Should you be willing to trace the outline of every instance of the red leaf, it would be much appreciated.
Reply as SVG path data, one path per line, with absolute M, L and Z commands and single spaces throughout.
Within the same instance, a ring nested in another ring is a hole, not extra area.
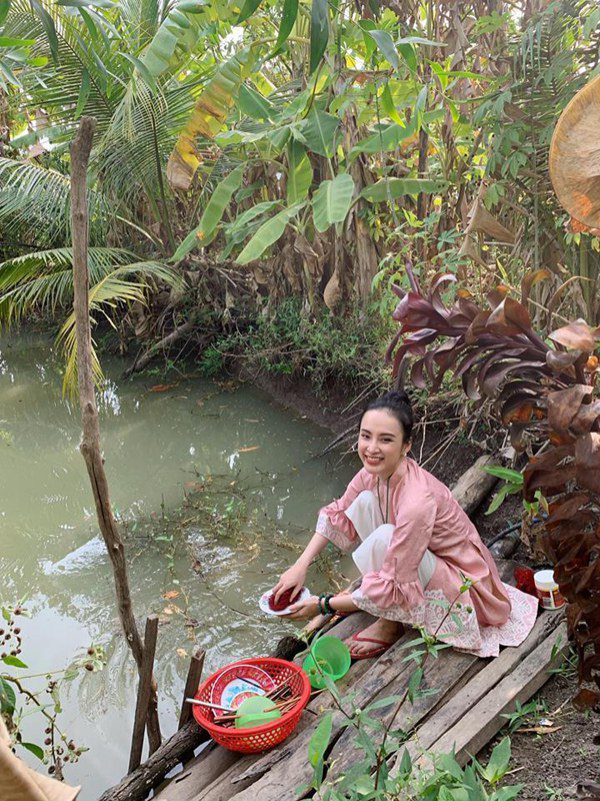
M 573 365 L 581 355 L 583 351 L 575 350 L 569 352 L 550 350 L 546 354 L 546 362 L 548 366 L 553 372 L 558 373 L 562 372 Z M 574 375 L 573 370 L 570 374 Z
M 517 393 L 509 398 L 507 402 L 502 405 L 501 416 L 503 424 L 506 425 L 517 422 L 527 422 L 531 421 L 534 406 L 531 395 L 523 393 Z
M 549 497 L 564 489 L 565 484 L 575 476 L 575 463 L 571 460 L 567 461 L 573 454 L 574 449 L 572 445 L 564 445 L 558 447 L 554 447 L 541 456 L 531 458 L 524 471 L 524 488 L 523 492 L 525 499 L 531 502 L 534 498 L 535 490 L 540 489 L 545 496 Z
M 576 415 L 571 422 L 571 429 L 577 434 L 585 434 L 590 432 L 594 427 L 598 428 L 598 424 L 600 420 L 600 400 L 597 400 L 592 403 L 582 405 L 579 409 Z
M 598 692 L 585 688 L 581 688 L 572 700 L 573 706 L 579 711 L 583 712 L 595 708 L 600 700 L 600 695 Z M 600 790 L 600 785 L 598 785 L 598 786 Z
M 499 285 L 494 289 L 487 293 L 486 298 L 491 309 L 495 309 L 497 307 L 502 303 L 506 296 L 509 290 L 508 286 L 503 285 Z
M 493 310 L 488 320 L 488 327 L 500 329 L 506 327 L 506 333 L 513 331 L 516 333 L 527 332 L 531 330 L 531 320 L 526 308 L 510 297 L 505 297 L 503 301 Z
M 518 378 L 525 376 L 537 376 L 539 370 L 540 374 L 543 363 L 537 361 L 507 360 L 506 361 L 496 362 L 492 368 L 487 369 L 482 378 L 480 377 L 479 381 L 482 392 L 487 396 L 494 396 L 503 381 L 509 377 L 510 373 L 518 371 Z

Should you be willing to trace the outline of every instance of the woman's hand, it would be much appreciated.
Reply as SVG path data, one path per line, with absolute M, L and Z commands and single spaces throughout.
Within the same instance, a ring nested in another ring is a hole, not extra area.
M 275 602 L 279 601 L 279 597 L 285 590 L 293 589 L 292 596 L 292 600 L 296 597 L 305 584 L 307 569 L 301 564 L 296 563 L 282 574 L 277 584 L 273 587 L 272 591 L 275 597 Z
M 314 617 L 319 614 L 318 597 L 316 596 L 311 596 L 307 599 L 291 605 L 288 614 L 281 617 L 283 617 L 296 620 L 309 619 Z

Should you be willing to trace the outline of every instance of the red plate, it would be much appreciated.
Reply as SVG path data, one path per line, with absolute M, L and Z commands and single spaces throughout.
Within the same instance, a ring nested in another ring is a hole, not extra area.
M 271 676 L 261 668 L 252 665 L 239 664 L 224 668 L 213 684 L 211 691 L 211 703 L 235 709 L 247 698 L 256 695 L 263 695 L 276 687 L 275 682 Z

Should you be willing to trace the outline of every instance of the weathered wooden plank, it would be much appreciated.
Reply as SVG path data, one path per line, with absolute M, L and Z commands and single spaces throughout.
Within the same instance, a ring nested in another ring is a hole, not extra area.
M 192 801 L 211 783 L 218 777 L 224 775 L 238 759 L 241 755 L 222 748 L 208 745 L 207 748 L 187 763 L 184 770 L 171 779 L 168 784 L 158 790 L 154 797 L 163 801 Z
M 316 722 L 315 713 L 331 708 L 334 702 L 328 693 L 322 693 L 311 700 L 294 733 L 281 745 L 264 754 L 241 756 L 231 768 L 204 786 L 204 791 L 195 797 L 195 801 L 224 801 L 248 786 L 279 762 L 285 759 L 296 750 L 296 740 L 306 728 L 313 730 Z M 360 630 L 372 622 L 373 618 L 365 613 L 359 613 L 350 616 L 339 622 L 329 633 L 343 639 Z M 339 683 L 342 693 L 346 687 L 351 686 L 367 672 L 370 664 L 366 661 L 353 663 L 348 673 Z
M 455 686 L 462 683 L 464 674 L 472 669 L 483 668 L 484 661 L 475 656 L 448 650 L 441 652 L 437 658 L 430 658 L 425 662 L 423 680 L 421 686 L 421 690 L 438 690 L 438 693 L 417 698 L 412 706 L 407 700 L 394 717 L 393 728 L 410 731 L 434 709 L 439 707 L 447 696 L 452 695 Z M 328 758 L 331 766 L 327 773 L 327 782 L 334 780 L 346 772 L 351 765 L 365 755 L 356 746 L 357 733 L 355 727 L 349 727 L 344 731 L 332 750 Z M 408 678 L 417 665 L 411 662 L 407 670 L 400 674 L 400 681 L 394 680 L 392 685 L 385 688 L 372 697 L 370 703 L 394 694 L 402 694 L 405 690 Z M 385 726 L 391 721 L 396 711 L 397 703 L 375 710 L 370 714 L 374 718 L 378 718 Z
M 434 752 L 446 753 L 454 749 L 459 762 L 464 765 L 472 755 L 477 753 L 507 722 L 501 715 L 514 710 L 517 701 L 522 703 L 531 697 L 549 678 L 549 671 L 561 662 L 568 647 L 566 623 L 563 622 L 524 659 L 510 674 L 506 676 L 462 717 L 459 721 L 440 738 L 434 742 L 430 750 Z
M 309 741 L 314 730 L 314 725 L 302 732 L 295 742 L 295 749 L 289 756 L 272 767 L 264 776 L 244 790 L 234 796 L 235 801 L 281 801 L 282 798 L 291 801 L 302 797 L 303 791 L 299 788 L 310 781 L 312 770 L 307 758 Z M 362 679 L 354 684 L 354 703 L 362 708 L 375 699 L 385 690 L 386 696 L 402 692 L 412 669 L 411 664 L 401 661 L 405 654 L 403 638 L 381 657 L 375 663 Z M 449 660 L 464 660 L 462 669 L 476 658 L 445 650 L 437 660 L 430 660 L 426 667 L 426 681 L 435 681 L 437 687 L 443 671 L 441 664 Z M 346 718 L 341 712 L 337 711 L 333 714 L 332 743 L 339 736 Z M 413 708 L 412 715 L 418 719 L 420 712 Z M 427 702 L 423 699 L 423 709 Z M 436 703 L 430 699 L 429 703 Z
M 545 613 L 540 616 L 530 634 L 521 646 L 514 648 L 505 648 L 500 655 L 489 662 L 455 694 L 434 713 L 425 722 L 405 745 L 413 759 L 430 748 L 453 726 L 463 719 L 466 714 L 506 676 L 517 666 L 560 625 L 563 615 L 556 613 Z M 398 766 L 394 765 L 391 770 L 392 776 L 397 772 Z
M 260 760 L 264 760 L 267 765 L 277 762 L 280 751 L 292 748 L 293 741 L 303 727 L 312 725 L 310 712 L 305 712 L 295 733 L 279 747 L 265 754 L 243 756 L 213 744 L 187 764 L 183 773 L 156 794 L 157 801 L 190 801 L 194 799 L 205 801 L 223 801 L 241 789 L 244 785 L 234 786 L 231 782 L 232 778 L 238 777 Z M 329 633 L 343 639 L 370 624 L 373 618 L 365 613 L 359 613 L 347 617 L 335 625 Z M 344 686 L 353 682 L 368 669 L 368 664 L 364 662 L 353 665 L 347 676 L 342 681 Z M 323 705 L 328 695 L 324 694 L 312 700 L 308 706 L 308 710 L 316 710 Z M 247 785 L 256 778 L 253 777 L 246 780 Z

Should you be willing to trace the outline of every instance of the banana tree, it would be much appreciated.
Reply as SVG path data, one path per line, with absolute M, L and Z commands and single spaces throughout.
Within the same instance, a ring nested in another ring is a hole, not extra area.
M 174 254 L 175 262 L 187 256 L 196 247 L 207 248 L 222 230 L 222 258 L 234 254 L 238 264 L 245 265 L 263 257 L 273 246 L 287 257 L 286 237 L 301 244 L 300 255 L 330 248 L 333 241 L 341 242 L 349 255 L 339 263 L 355 263 L 355 278 L 361 299 L 366 303 L 380 257 L 364 222 L 366 205 L 401 202 L 404 197 L 442 191 L 445 182 L 416 176 L 399 178 L 387 170 L 386 155 L 398 149 L 402 142 L 415 137 L 420 125 L 434 123 L 437 117 L 423 107 L 427 89 L 414 70 L 418 47 L 434 47 L 436 43 L 417 36 L 401 36 L 394 15 L 383 15 L 380 28 L 364 20 L 342 17 L 337 9 L 317 0 L 310 5 L 285 3 L 276 40 L 257 39 L 223 65 L 199 98 L 192 116 L 171 155 L 169 175 L 175 187 L 188 189 L 202 163 L 200 152 L 211 140 L 220 148 L 221 160 L 235 167 L 209 203 L 197 226 L 187 235 Z M 308 84 L 304 90 L 295 81 L 273 88 L 260 79 L 284 50 L 305 50 Z M 346 66 L 340 66 L 329 52 L 337 36 L 345 35 Z M 357 63 L 372 62 L 372 71 L 353 69 Z M 341 282 L 331 269 L 323 280 Z M 255 65 L 252 75 L 244 77 L 250 65 Z M 386 108 L 376 115 L 381 100 Z M 257 182 L 257 171 L 265 177 Z M 310 14 L 308 30 L 304 24 Z

